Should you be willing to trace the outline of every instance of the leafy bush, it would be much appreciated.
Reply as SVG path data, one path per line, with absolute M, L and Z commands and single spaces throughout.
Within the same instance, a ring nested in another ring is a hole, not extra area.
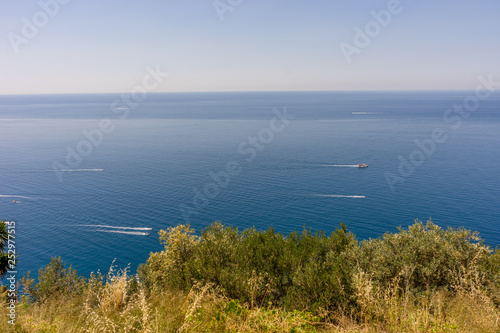
M 94 274 L 86 281 L 71 268 L 65 268 L 60 258 L 53 258 L 50 264 L 40 270 L 38 283 L 29 275 L 21 280 L 26 290 L 35 303 L 23 302 L 17 307 L 18 322 L 14 328 L 6 321 L 0 322 L 1 332 L 225 332 L 488 332 L 500 332 L 500 250 L 491 251 L 475 233 L 461 228 L 443 230 L 429 221 L 425 225 L 418 220 L 413 225 L 396 233 L 358 243 L 343 225 L 329 235 L 305 229 L 285 236 L 270 228 L 261 232 L 253 228 L 243 231 L 215 222 L 198 235 L 186 224 L 160 232 L 160 241 L 166 245 L 163 251 L 151 254 L 149 261 L 138 268 L 139 279 L 128 275 L 128 267 L 119 271 L 112 265 L 108 275 Z M 0 313 L 4 317 L 10 310 L 2 306 Z
M 85 279 L 77 274 L 77 272 L 72 267 L 66 268 L 60 257 L 53 257 L 51 261 L 45 268 L 41 268 L 38 273 L 38 283 L 35 284 L 35 280 L 31 278 L 30 272 L 28 272 L 26 276 L 22 278 L 21 282 L 23 285 L 25 294 L 35 301 L 43 301 L 49 298 L 64 295 L 70 296 L 79 294 L 85 289 Z
M 358 244 L 354 236 L 343 225 L 328 236 L 323 233 L 304 229 L 301 233 L 293 232 L 285 236 L 271 228 L 261 232 L 253 228 L 240 232 L 235 228 L 216 222 L 205 229 L 198 237 L 188 225 L 182 225 L 160 232 L 160 239 L 165 245 L 165 250 L 151 255 L 147 263 L 139 269 L 141 279 L 147 288 L 158 290 L 173 288 L 188 290 L 197 282 L 209 283 L 220 287 L 227 297 L 249 303 L 250 307 L 266 305 L 270 302 L 288 309 L 353 308 L 358 299 L 352 280 L 360 274 L 365 274 L 374 288 L 393 288 L 394 281 L 398 280 L 398 287 L 411 289 L 416 292 L 439 288 L 455 291 L 461 288 L 482 288 L 487 280 L 497 286 L 500 281 L 500 255 L 498 251 L 492 255 L 489 247 L 483 244 L 477 233 L 461 228 L 444 230 L 429 221 L 425 224 L 418 220 L 406 229 L 400 228 L 397 234 L 386 233 L 382 238 L 366 240 Z
M 192 266 L 193 272 L 193 280 L 214 284 L 222 287 L 226 292 L 229 297 L 236 297 L 241 295 L 245 292 L 244 281 L 242 281 L 242 274 L 245 274 L 240 266 L 240 261 L 239 257 L 241 249 L 240 248 L 241 236 L 236 228 L 226 227 L 219 222 L 215 222 L 202 231 L 200 241 L 196 248 L 195 255 Z M 240 279 L 236 279 L 239 275 Z
M 312 234 L 310 230 L 303 230 L 302 234 L 293 233 L 287 238 L 292 248 L 291 257 L 299 260 L 296 264 L 292 279 L 292 283 L 285 302 L 289 307 L 298 309 L 328 307 L 343 308 L 349 307 L 353 303 L 352 276 L 352 266 L 346 254 L 354 249 L 357 244 L 354 235 L 348 232 L 345 226 L 341 224 L 341 228 L 333 232 L 327 238 L 324 233 Z
M 304 229 L 302 233 L 292 233 L 286 237 L 270 228 L 265 231 L 257 231 L 254 227 L 239 234 L 237 229 L 216 222 L 204 230 L 199 238 L 191 233 L 195 232 L 188 226 L 183 225 L 160 232 L 160 238 L 165 244 L 165 250 L 158 253 L 152 253 L 147 264 L 139 269 L 140 276 L 145 285 L 157 290 L 175 287 L 186 290 L 196 282 L 210 283 L 221 287 L 228 297 L 249 302 L 251 307 L 269 303 L 282 304 L 290 308 L 323 307 L 345 305 L 351 301 L 350 272 L 351 268 L 344 252 L 356 245 L 355 237 L 343 226 L 328 237 L 323 233 L 314 234 L 309 230 Z
M 463 273 L 463 271 L 478 265 L 483 266 L 487 264 L 491 251 L 489 247 L 484 245 L 477 233 L 461 228 L 449 228 L 445 231 L 430 220 L 424 225 L 421 221 L 416 220 L 408 229 L 398 228 L 399 232 L 394 234 L 387 233 L 381 238 L 363 241 L 354 254 L 354 259 L 361 270 L 371 275 L 373 282 L 377 285 L 387 287 L 397 276 L 402 276 L 401 283 L 417 291 L 427 290 L 442 287 L 453 288 L 457 281 L 457 276 Z
M 486 273 L 488 278 L 495 286 L 500 288 L 500 249 L 498 246 L 489 257 L 487 261 L 483 263 L 483 269 Z
M 192 272 L 190 272 L 189 267 L 192 261 L 196 246 L 199 242 L 199 237 L 193 234 L 194 230 L 187 225 L 181 225 L 174 227 L 170 227 L 166 230 L 159 230 L 160 242 L 165 245 L 165 250 L 157 253 L 151 253 L 146 266 L 141 266 L 138 271 L 140 277 L 145 285 L 153 290 L 163 290 L 168 287 L 184 290 L 188 290 L 192 285 Z

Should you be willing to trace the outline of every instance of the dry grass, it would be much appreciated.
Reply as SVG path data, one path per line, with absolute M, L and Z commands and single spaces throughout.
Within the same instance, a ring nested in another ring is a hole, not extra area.
M 452 291 L 443 290 L 412 293 L 407 285 L 413 271 L 411 267 L 406 268 L 384 288 L 376 286 L 370 275 L 360 270 L 354 275 L 353 283 L 357 300 L 357 308 L 348 313 L 342 310 L 320 310 L 315 314 L 305 311 L 288 311 L 271 305 L 255 304 L 245 304 L 229 299 L 213 284 L 195 284 L 189 292 L 175 291 L 158 292 L 147 295 L 140 282 L 135 283 L 135 289 L 130 286 L 134 281 L 128 274 L 128 269 L 117 270 L 112 265 L 105 279 L 94 278 L 87 282 L 88 288 L 82 295 L 74 296 L 59 295 L 34 304 L 24 301 L 18 305 L 16 326 L 8 325 L 6 305 L 1 308 L 0 315 L 4 320 L 0 321 L 0 332 L 65 332 L 136 332 L 141 333 L 174 332 L 339 332 L 347 333 L 384 332 L 412 333 L 417 332 L 500 332 L 500 311 L 484 288 L 484 278 L 474 260 L 469 266 L 454 272 L 455 280 L 451 287 Z M 256 289 L 266 290 L 266 286 L 257 279 L 255 274 L 249 282 Z
M 339 322 L 343 323 L 343 328 L 337 327 L 339 331 L 349 332 L 347 326 L 354 324 L 352 331 L 369 332 L 500 332 L 500 310 L 484 290 L 483 286 L 484 278 L 474 260 L 469 267 L 462 267 L 455 275 L 455 281 L 452 285 L 453 292 L 441 290 L 415 294 L 410 291 L 407 282 L 412 272 L 412 268 L 406 268 L 391 282 L 387 288 L 377 288 L 369 275 L 361 271 L 354 275 L 354 284 L 359 307 L 358 319 L 365 324 L 361 327 L 352 320 L 346 320 L 345 315 Z
M 125 304 L 115 303 L 116 299 L 110 291 L 102 291 L 102 302 L 90 307 L 87 295 L 76 298 L 64 298 L 52 299 L 46 303 L 29 305 L 21 304 L 17 310 L 17 326 L 13 327 L 4 320 L 0 323 L 0 332 L 142 332 L 146 333 L 161 332 L 407 332 L 500 332 L 499 319 L 500 311 L 487 297 L 469 292 L 459 292 L 453 296 L 447 292 L 436 292 L 425 295 L 403 295 L 401 291 L 368 289 L 369 283 L 365 280 L 360 286 L 359 294 L 365 297 L 358 314 L 349 315 L 339 311 L 325 311 L 320 315 L 313 315 L 307 312 L 291 311 L 270 307 L 253 307 L 226 298 L 210 285 L 196 285 L 189 293 L 171 292 L 146 297 L 143 289 L 129 298 Z M 6 319 L 6 308 L 2 307 L 0 315 Z M 115 280 L 116 288 L 120 288 L 122 282 Z

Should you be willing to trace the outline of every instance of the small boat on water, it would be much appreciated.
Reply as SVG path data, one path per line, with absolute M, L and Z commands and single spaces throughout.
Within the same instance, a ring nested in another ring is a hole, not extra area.
M 360 163 L 359 165 L 358 163 L 358 168 L 366 168 L 369 166 L 366 164 Z

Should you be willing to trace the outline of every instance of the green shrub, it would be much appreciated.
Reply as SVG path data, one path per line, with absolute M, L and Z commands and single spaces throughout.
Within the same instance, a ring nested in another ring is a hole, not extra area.
M 305 228 L 302 233 L 292 233 L 287 237 L 270 228 L 265 231 L 257 231 L 254 227 L 239 234 L 237 229 L 215 222 L 204 230 L 199 238 L 191 233 L 195 232 L 188 226 L 180 226 L 160 232 L 160 238 L 165 244 L 165 250 L 158 253 L 152 253 L 147 264 L 139 267 L 139 275 L 145 286 L 157 290 L 174 287 L 186 290 L 196 282 L 209 283 L 220 287 L 227 297 L 250 303 L 251 308 L 271 303 L 295 309 L 303 309 L 311 306 L 315 308 L 341 305 L 345 306 L 352 300 L 351 285 L 351 266 L 343 252 L 356 246 L 355 237 L 343 226 L 327 237 L 324 233 L 313 233 Z
M 66 268 L 60 257 L 54 257 L 48 265 L 44 268 L 39 269 L 38 274 L 38 283 L 35 284 L 35 280 L 31 278 L 30 272 L 27 273 L 27 276 L 23 277 L 21 282 L 24 288 L 24 293 L 30 298 L 35 301 L 43 301 L 51 297 L 55 297 L 63 295 L 72 296 L 82 293 L 85 287 L 85 279 L 77 274 L 77 271 L 72 268 L 73 267 Z
M 155 290 L 164 290 L 167 288 L 175 288 L 184 290 L 188 290 L 192 285 L 192 280 L 193 274 L 190 268 L 194 259 L 195 249 L 200 240 L 198 236 L 192 235 L 195 231 L 188 225 L 181 225 L 174 227 L 170 227 L 166 230 L 159 230 L 160 242 L 165 245 L 165 250 L 160 252 L 151 253 L 146 266 L 142 266 L 139 272 L 140 277 L 144 282 L 145 285 Z
M 488 246 L 484 245 L 477 233 L 461 228 L 450 228 L 443 230 L 430 220 L 425 224 L 417 220 L 408 229 L 398 228 L 399 232 L 394 234 L 387 233 L 381 238 L 363 241 L 354 256 L 359 268 L 371 276 L 375 284 L 386 287 L 398 276 L 402 276 L 401 283 L 417 291 L 433 289 L 440 287 L 452 288 L 457 282 L 457 276 L 474 267 L 486 264 L 491 251 Z
M 138 270 L 139 279 L 128 275 L 128 267 L 119 271 L 112 265 L 108 275 L 92 274 L 86 281 L 71 268 L 65 268 L 60 258 L 53 258 L 50 264 L 39 270 L 38 283 L 28 275 L 21 280 L 29 296 L 38 303 L 23 302 L 17 307 L 18 325 L 13 329 L 6 322 L 0 323 L 0 331 L 51 332 L 101 331 L 130 332 L 423 332 L 500 332 L 500 249 L 491 252 L 476 233 L 460 228 L 443 230 L 429 221 L 425 225 L 417 220 L 413 225 L 396 233 L 358 243 L 353 235 L 343 225 L 329 235 L 307 229 L 284 235 L 271 228 L 259 231 L 253 228 L 240 232 L 235 228 L 216 222 L 204 229 L 198 237 L 188 225 L 181 225 L 159 233 L 165 249 L 152 255 Z M 4 317 L 9 310 L 3 306 L 0 311 Z
M 286 236 L 270 228 L 261 231 L 251 228 L 240 232 L 235 228 L 216 222 L 205 229 L 200 236 L 196 236 L 190 227 L 183 225 L 160 232 L 160 239 L 165 245 L 165 250 L 151 255 L 146 265 L 140 266 L 139 275 L 145 287 L 151 290 L 166 290 L 170 288 L 188 290 L 196 283 L 211 284 L 221 289 L 225 296 L 248 304 L 250 309 L 271 304 L 290 310 L 300 310 L 319 311 L 323 309 L 342 309 L 349 313 L 358 309 L 361 294 L 374 295 L 390 290 L 396 298 L 403 293 L 441 289 L 453 292 L 462 291 L 483 292 L 487 286 L 490 294 L 499 290 L 500 278 L 500 252 L 496 251 L 493 256 L 489 247 L 484 245 L 478 234 L 462 228 L 443 230 L 429 220 L 426 224 L 417 221 L 406 229 L 400 228 L 398 233 L 386 233 L 382 238 L 366 240 L 358 244 L 354 236 L 343 225 L 329 235 L 305 229 L 300 232 L 293 232 Z M 360 275 L 367 284 L 360 295 Z M 500 294 L 493 298 L 500 300 Z
M 296 264 L 292 279 L 292 284 L 287 294 L 286 303 L 287 307 L 298 309 L 313 308 L 347 308 L 354 302 L 352 286 L 352 273 L 353 267 L 345 253 L 353 250 L 357 244 L 354 235 L 348 232 L 345 226 L 341 224 L 341 228 L 336 230 L 327 238 L 324 233 L 312 234 L 310 230 L 304 230 L 301 235 L 294 233 L 289 236 L 288 241 L 292 249 L 292 256 L 301 260 Z
M 483 265 L 483 269 L 486 273 L 488 278 L 495 286 L 496 287 L 500 288 L 500 249 L 498 246 L 493 252 L 488 258 L 488 259 Z
M 293 272 L 292 259 L 287 253 L 286 240 L 282 234 L 275 232 L 273 228 L 263 231 L 258 231 L 253 228 L 244 231 L 238 248 L 238 262 L 240 275 L 234 278 L 245 286 L 244 292 L 236 297 L 252 303 L 261 304 L 271 301 L 276 302 L 286 295 L 287 288 L 291 283 L 291 273 Z
M 229 297 L 236 297 L 244 293 L 243 282 L 239 278 L 243 273 L 239 264 L 239 260 L 241 237 L 237 229 L 225 226 L 218 222 L 215 222 L 202 231 L 201 240 L 197 246 L 195 253 L 195 259 L 192 265 L 194 269 L 194 280 L 217 285 L 223 288 Z

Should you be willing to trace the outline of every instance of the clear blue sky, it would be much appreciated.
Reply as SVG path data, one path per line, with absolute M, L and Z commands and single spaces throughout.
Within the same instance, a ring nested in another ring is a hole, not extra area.
M 369 12 L 385 9 L 390 1 L 316 0 L 244 0 L 220 20 L 211 0 L 73 0 L 59 8 L 59 12 L 26 43 L 18 45 L 19 53 L 15 53 L 8 36 L 12 33 L 22 36 L 23 16 L 31 21 L 41 9 L 38 1 L 1 0 L 0 8 L 0 94 L 45 93 L 89 93 L 129 91 L 134 85 L 141 83 L 146 67 L 159 65 L 171 74 L 156 91 L 252 91 L 285 90 L 353 90 L 474 89 L 477 76 L 491 73 L 500 81 L 500 0 L 418 0 L 401 0 L 402 13 L 392 16 L 391 22 L 358 54 L 353 54 L 351 64 L 347 63 L 339 45 L 343 42 L 354 44 L 354 27 L 364 28 L 365 24 L 373 19 Z

